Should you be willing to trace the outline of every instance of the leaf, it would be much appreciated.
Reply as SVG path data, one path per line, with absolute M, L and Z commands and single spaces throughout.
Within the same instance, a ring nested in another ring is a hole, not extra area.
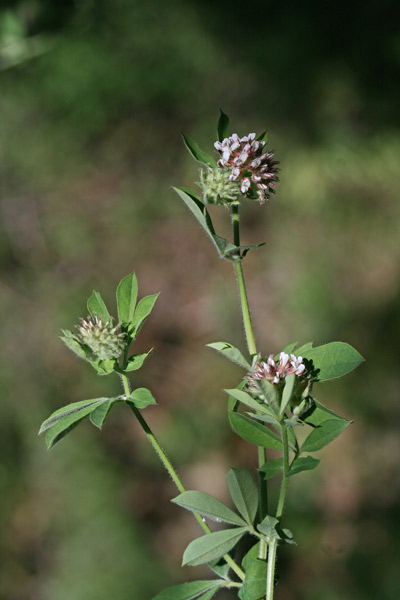
M 350 423 L 350 421 L 333 419 L 322 422 L 324 423 L 313 430 L 306 439 L 301 448 L 301 452 L 311 452 L 319 450 L 328 444 L 340 434 Z
M 98 401 L 78 410 L 67 412 L 52 425 L 48 428 L 48 422 L 50 421 L 51 417 L 42 425 L 41 432 L 45 431 L 47 428 L 47 432 L 45 437 L 47 448 L 50 449 L 90 414 L 101 402 L 108 402 L 109 398 L 99 398 Z
M 248 393 L 242 390 L 236 389 L 225 389 L 224 391 L 237 400 L 242 403 L 257 411 L 261 412 L 270 416 L 273 417 L 273 413 L 270 410 L 265 403 L 261 403 L 256 400 Z
M 134 335 L 136 336 L 153 309 L 156 301 L 160 293 L 155 294 L 149 295 L 142 298 L 138 303 L 132 321 L 132 326 L 134 331 Z
M 294 342 L 287 345 L 282 351 L 283 352 L 288 354 L 292 353 L 295 347 L 297 346 L 298 342 Z M 275 359 L 276 361 L 279 357 L 280 352 L 279 354 L 275 355 Z
M 245 555 L 242 560 L 242 567 L 246 572 L 249 565 L 249 560 L 255 558 L 259 556 L 260 545 L 260 541 L 259 541 L 255 543 Z
M 229 411 L 229 417 L 231 425 L 234 432 L 244 439 L 249 442 L 263 447 L 282 450 L 282 441 L 278 436 L 262 425 L 252 420 L 245 416 L 235 412 Z
M 167 588 L 155 596 L 152 600 L 192 600 L 196 598 L 201 594 L 215 587 L 220 585 L 220 580 L 203 580 L 199 581 L 194 581 L 172 586 Z
M 264 479 L 270 479 L 277 475 L 282 471 L 283 467 L 283 461 L 282 457 L 277 459 L 273 459 L 269 460 L 261 467 L 258 470 L 264 474 Z
M 90 314 L 93 319 L 96 315 L 104 324 L 111 319 L 110 315 L 106 306 L 99 292 L 94 291 L 87 302 L 87 307 Z
M 247 531 L 247 527 L 238 527 L 240 528 L 227 529 L 202 536 L 194 540 L 189 544 L 184 553 L 182 565 L 188 565 L 195 566 L 206 563 L 221 557 L 228 552 L 238 543 L 241 538 Z
M 227 481 L 231 497 L 236 507 L 247 523 L 251 525 L 253 524 L 258 508 L 258 488 L 250 472 L 245 469 L 230 469 L 227 475 Z
M 317 371 L 317 381 L 325 381 L 340 377 L 355 369 L 359 364 L 365 360 L 353 347 L 346 343 L 340 342 L 334 342 L 302 351 L 302 358 L 312 361 L 314 369 Z M 298 355 L 298 350 L 295 354 Z
M 279 522 L 277 518 L 267 515 L 263 520 L 257 527 L 258 530 L 266 536 L 268 543 L 273 539 L 279 539 L 280 537 L 276 529 Z
M 259 136 L 257 136 L 256 140 L 259 141 L 265 141 L 267 144 L 268 139 L 267 132 L 265 129 Z
M 266 380 L 260 380 L 256 383 L 258 383 L 259 387 L 267 402 L 271 409 L 278 415 L 279 415 L 280 406 L 280 402 L 279 395 L 277 390 L 277 386 L 274 385 L 270 382 Z
M 298 348 L 294 352 L 295 355 L 298 356 L 302 355 L 302 352 L 304 352 L 312 348 L 313 344 L 312 342 L 309 342 L 304 344 Z
M 182 132 L 182 136 L 185 144 L 191 155 L 198 161 L 204 164 L 209 165 L 214 168 L 216 168 L 217 164 L 212 157 L 211 157 L 206 153 L 198 146 L 197 142 L 188 136 L 183 133 Z
M 221 578 L 226 579 L 228 576 L 229 572 L 231 568 L 229 564 L 227 563 L 226 562 L 224 558 L 220 558 L 220 559 L 215 560 L 208 563 L 207 564 L 208 567 Z
M 149 405 L 156 404 L 156 402 L 153 396 L 150 391 L 146 388 L 137 388 L 131 392 L 130 396 L 126 397 L 126 402 L 133 405 L 137 408 L 142 409 Z
M 291 476 L 303 471 L 307 470 L 311 470 L 317 467 L 320 462 L 321 461 L 310 456 L 306 457 L 299 457 L 295 459 L 292 463 L 289 471 L 288 476 Z
M 273 413 L 267 414 L 255 414 L 250 412 L 246 412 L 247 415 L 254 419 L 273 425 L 275 429 L 278 429 L 278 431 L 281 431 L 281 427 L 280 423 L 277 419 L 276 417 L 270 415 Z
M 236 412 L 238 409 L 240 405 L 239 401 L 235 398 L 233 396 L 229 395 L 228 400 L 228 411 L 231 411 Z M 243 380 L 237 385 L 235 389 L 237 390 L 241 390 L 246 384 L 247 383 Z
M 211 600 L 211 599 L 217 592 L 222 586 L 225 582 L 221 582 L 218 586 L 216 586 L 198 597 L 198 600 Z
M 108 400 L 108 398 L 95 398 L 97 399 L 86 400 L 69 404 L 59 409 L 52 413 L 48 419 L 43 422 L 39 431 L 39 435 L 50 428 L 63 419 L 72 415 L 76 413 L 90 409 L 86 414 L 88 414 L 99 404 L 103 402 Z
M 259 600 L 265 597 L 266 589 L 266 582 L 268 570 L 268 564 L 266 561 L 256 558 L 250 558 L 247 560 L 246 575 L 241 593 L 241 600 Z
M 220 109 L 220 115 L 217 128 L 218 140 L 221 141 L 229 136 L 228 130 L 229 126 L 229 116 L 222 111 L 222 109 Z
M 67 330 L 62 330 L 63 336 L 60 336 L 60 338 L 69 349 L 73 352 L 79 357 L 85 359 L 83 360 L 88 360 L 88 355 L 82 345 L 77 339 L 71 331 Z
M 115 359 L 111 359 L 109 360 L 95 360 L 97 361 L 90 360 L 91 365 L 95 368 L 99 375 L 107 375 L 113 372 L 116 363 Z
M 94 410 L 90 415 L 89 418 L 93 425 L 101 429 L 113 405 L 116 401 L 120 401 L 122 399 L 120 396 L 115 398 L 110 398 L 108 401 L 101 404 L 97 407 Z
M 206 517 L 208 517 L 217 521 L 223 521 L 229 524 L 239 525 L 241 526 L 246 525 L 245 521 L 229 508 L 217 499 L 205 492 L 199 491 L 186 491 L 181 494 L 172 500 L 172 502 L 195 513 L 198 513 Z
M 126 325 L 132 323 L 138 292 L 138 285 L 136 276 L 134 272 L 124 277 L 120 282 L 117 288 L 116 295 L 117 299 L 118 315 L 119 320 L 121 323 Z
M 247 360 L 245 359 L 240 351 L 232 345 L 226 342 L 217 342 L 213 343 L 207 344 L 207 346 L 214 349 L 223 355 L 229 360 L 237 364 L 242 367 L 248 371 L 251 369 L 251 366 Z
M 285 381 L 285 385 L 283 390 L 282 395 L 280 410 L 280 415 L 283 415 L 290 401 L 293 394 L 296 379 L 296 375 L 293 373 L 286 376 Z
M 335 419 L 341 421 L 343 420 L 347 422 L 347 420 L 340 416 L 336 413 L 327 408 L 313 398 L 313 405 L 308 412 L 307 410 L 306 416 L 303 419 L 303 421 L 312 426 L 317 427 L 323 424 L 325 421 Z
M 145 360 L 151 353 L 153 349 L 151 349 L 146 353 L 133 355 L 129 357 L 126 366 L 124 370 L 128 372 L 140 369 L 142 366 Z

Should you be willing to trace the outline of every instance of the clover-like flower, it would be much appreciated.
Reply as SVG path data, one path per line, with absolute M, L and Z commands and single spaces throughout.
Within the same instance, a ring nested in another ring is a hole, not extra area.
M 248 374 L 245 379 L 246 379 L 249 389 L 253 391 L 258 391 L 257 381 L 262 380 L 266 380 L 273 384 L 278 385 L 290 374 L 294 374 L 300 378 L 305 379 L 307 376 L 306 368 L 304 364 L 301 356 L 297 356 L 283 352 L 281 352 L 278 361 L 275 361 L 273 355 L 270 355 L 266 361 L 257 362 L 252 370 Z
M 214 142 L 214 146 L 219 153 L 221 157 L 218 162 L 219 167 L 230 170 L 229 180 L 240 182 L 240 187 L 241 191 L 244 196 L 249 196 L 252 184 L 255 186 L 260 204 L 264 203 L 275 191 L 275 186 L 279 179 L 277 174 L 280 169 L 276 166 L 280 163 L 274 160 L 274 151 L 262 153 L 266 142 L 262 140 L 256 140 L 256 133 L 251 133 L 241 138 L 236 134 L 222 140 Z
M 77 334 L 76 336 L 81 343 L 89 347 L 95 356 L 101 360 L 109 360 L 118 358 L 124 349 L 126 334 L 120 331 L 120 324 L 114 326 L 111 318 L 104 323 L 95 314 L 94 318 L 89 316 L 85 319 L 80 319 L 82 324 L 77 326 Z
M 241 193 L 239 182 L 232 180 L 230 176 L 231 174 L 229 170 L 218 168 L 212 168 L 208 167 L 200 171 L 200 179 L 199 186 L 201 187 L 203 194 L 203 198 L 206 203 L 223 205 L 228 206 L 238 202 L 237 200 Z

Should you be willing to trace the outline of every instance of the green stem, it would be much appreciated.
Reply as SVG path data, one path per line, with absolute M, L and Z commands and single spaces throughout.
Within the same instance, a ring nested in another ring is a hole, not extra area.
M 248 350 L 252 360 L 256 357 L 257 351 L 249 304 L 248 299 L 242 264 L 242 258 L 239 251 L 233 261 L 237 280 L 241 307 L 246 339 Z M 262 521 L 268 512 L 267 482 L 263 473 L 259 472 L 259 521 Z M 240 246 L 240 230 L 239 209 L 238 205 L 232 205 L 233 242 L 236 246 Z M 260 446 L 258 448 L 258 467 L 263 466 L 267 459 L 266 454 L 266 449 Z M 260 546 L 259 558 L 266 560 L 267 554 L 267 544 L 262 540 Z
M 282 420 L 281 424 L 282 432 L 283 454 L 283 474 L 276 515 L 277 521 L 281 521 L 283 515 L 287 491 L 289 467 L 289 450 L 287 430 L 286 424 Z M 274 584 L 276 560 L 277 546 L 278 539 L 274 538 L 269 545 L 268 560 L 267 582 L 266 593 L 266 600 L 273 600 L 274 590 Z
M 182 493 L 186 491 L 186 489 L 169 459 L 156 438 L 148 424 L 138 409 L 133 405 L 129 403 L 129 406 L 143 429 L 147 437 L 164 466 L 171 477 L 178 490 Z M 225 561 L 243 582 L 245 575 L 241 568 L 236 564 L 229 554 L 225 554 L 223 557 Z M 131 392 L 129 381 L 125 373 L 120 373 L 122 383 L 125 395 L 129 396 Z M 208 525 L 203 519 L 200 514 L 193 513 L 195 518 L 206 533 L 211 533 L 212 531 Z

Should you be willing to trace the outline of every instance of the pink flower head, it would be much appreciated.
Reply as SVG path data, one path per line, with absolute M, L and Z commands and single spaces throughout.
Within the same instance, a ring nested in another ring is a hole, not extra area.
M 241 138 L 236 133 L 224 140 L 215 142 L 214 146 L 219 153 L 221 157 L 218 162 L 219 167 L 230 170 L 229 180 L 234 181 L 240 181 L 241 191 L 243 195 L 248 195 L 252 183 L 254 183 L 257 189 L 257 195 L 261 204 L 265 202 L 275 191 L 275 185 L 279 180 L 277 174 L 280 169 L 276 166 L 280 163 L 274 160 L 274 152 L 262 153 L 266 142 L 261 140 L 256 140 L 256 133 L 251 133 Z
M 282 351 L 277 362 L 271 354 L 267 360 L 256 363 L 255 367 L 250 371 L 246 377 L 250 389 L 257 390 L 257 380 L 266 380 L 277 385 L 289 375 L 294 374 L 300 377 L 306 377 L 306 369 L 301 356 L 296 357 L 294 354 L 288 354 Z

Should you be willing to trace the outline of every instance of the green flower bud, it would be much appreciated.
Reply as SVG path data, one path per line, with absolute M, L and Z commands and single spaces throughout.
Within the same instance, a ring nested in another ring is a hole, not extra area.
M 206 203 L 223 205 L 228 206 L 238 202 L 238 198 L 241 194 L 239 183 L 230 179 L 230 172 L 226 170 L 218 168 L 208 168 L 205 170 L 201 170 L 199 186 L 201 187 L 203 194 L 203 198 Z
M 80 342 L 89 347 L 97 359 L 104 360 L 117 359 L 124 350 L 126 334 L 120 331 L 120 325 L 114 326 L 111 318 L 104 324 L 96 315 L 93 319 L 89 315 L 86 320 L 81 319 L 81 325 L 77 327 L 77 337 Z

